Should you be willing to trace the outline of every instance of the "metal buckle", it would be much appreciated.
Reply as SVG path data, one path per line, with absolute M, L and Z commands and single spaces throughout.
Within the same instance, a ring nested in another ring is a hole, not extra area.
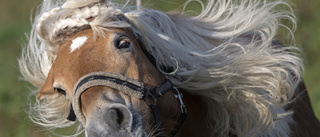
M 174 94 L 174 95 L 178 100 L 179 98 L 180 104 L 181 113 L 185 113 L 183 114 L 187 113 L 187 110 L 185 105 L 184 104 L 183 99 L 182 101 L 183 95 L 183 94 L 179 92 L 179 91 L 174 85 L 173 88 L 176 92 L 178 94 Z

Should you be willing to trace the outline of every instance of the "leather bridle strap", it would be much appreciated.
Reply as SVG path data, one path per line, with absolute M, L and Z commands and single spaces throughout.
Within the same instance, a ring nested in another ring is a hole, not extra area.
M 178 132 L 182 125 L 186 117 L 187 112 L 182 100 L 182 94 L 172 85 L 171 81 L 167 80 L 155 87 L 156 88 L 151 89 L 144 87 L 144 83 L 138 81 L 134 79 L 129 78 L 119 74 L 110 73 L 106 72 L 95 72 L 82 76 L 75 85 L 73 91 L 73 98 L 72 102 L 73 110 L 70 110 L 69 116 L 74 112 L 75 116 L 82 125 L 86 125 L 86 122 L 81 110 L 81 103 L 80 98 L 81 94 L 91 87 L 96 86 L 105 86 L 121 91 L 129 96 L 133 96 L 139 99 L 143 99 L 152 111 L 155 120 L 156 126 L 160 127 L 160 119 L 157 107 L 157 99 L 167 92 L 174 89 L 178 93 L 174 96 L 180 101 L 181 114 L 173 130 L 169 136 L 174 136 Z M 68 119 L 75 119 L 74 117 L 68 117 Z
M 158 98 L 162 96 L 164 94 L 172 89 L 172 83 L 168 80 L 166 80 L 166 81 L 160 84 L 151 90 L 147 89 L 146 90 L 146 91 L 143 98 L 142 98 L 150 108 L 153 114 L 155 122 L 155 126 L 156 125 L 158 129 L 161 129 L 159 113 L 158 114 L 157 102 Z M 157 131 L 156 134 L 158 134 Z

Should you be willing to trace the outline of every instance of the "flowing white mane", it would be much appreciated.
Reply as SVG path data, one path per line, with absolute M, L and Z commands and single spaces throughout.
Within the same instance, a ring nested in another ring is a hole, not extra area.
M 192 17 L 179 14 L 168 14 L 157 10 L 145 9 L 139 6 L 140 10 L 135 10 L 129 7 L 116 6 L 109 1 L 93 0 L 69 0 L 65 2 L 61 0 L 45 0 L 36 18 L 31 31 L 28 45 L 19 61 L 22 75 L 28 81 L 38 88 L 42 88 L 52 64 L 55 60 L 57 49 L 65 37 L 85 29 L 92 28 L 99 35 L 103 35 L 108 27 L 131 28 L 142 40 L 146 48 L 157 60 L 158 69 L 172 81 L 174 85 L 191 93 L 203 96 L 208 105 L 208 123 L 217 134 L 224 136 L 234 134 L 240 137 L 247 136 L 289 136 L 290 113 L 282 109 L 289 101 L 301 77 L 302 61 L 296 54 L 297 50 L 293 41 L 286 46 L 282 46 L 275 42 L 275 37 L 278 32 L 279 27 L 285 27 L 291 36 L 295 27 L 295 18 L 288 3 L 284 1 L 250 0 L 208 0 L 206 4 L 202 3 L 204 7 L 199 15 Z M 74 123 L 68 121 L 60 115 L 67 116 L 69 104 L 64 98 L 59 98 L 36 103 L 31 113 L 33 120 L 37 123 L 47 127 L 63 127 L 70 126 Z M 171 72 L 163 72 L 161 66 L 170 66 L 175 69 Z M 293 24 L 292 29 L 282 24 L 285 19 Z M 277 127 L 283 131 L 276 131 L 271 127 Z M 109 18 L 113 22 L 104 22 Z M 95 19 L 88 23 L 89 18 Z

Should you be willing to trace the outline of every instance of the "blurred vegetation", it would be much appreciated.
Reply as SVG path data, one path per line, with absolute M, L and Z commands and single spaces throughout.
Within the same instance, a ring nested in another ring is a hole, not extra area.
M 304 54 L 305 60 L 305 71 L 304 78 L 309 94 L 311 101 L 312 106 L 317 117 L 320 118 L 320 0 L 293 0 L 296 6 L 296 10 L 295 11 L 298 18 L 298 26 L 297 30 L 295 34 L 297 42 L 301 47 L 304 51 L 305 55 Z
M 26 42 L 26 38 L 24 34 L 30 29 L 30 24 L 29 17 L 32 10 L 35 10 L 37 5 L 39 5 L 41 0 L 16 1 L 8 0 L 0 0 L 0 7 L 1 18 L 0 23 L 0 64 L 1 62 L 0 72 L 0 136 L 5 137 L 33 137 L 48 136 L 43 129 L 31 123 L 26 112 L 30 99 L 34 100 L 34 96 L 30 96 L 30 85 L 21 80 L 18 67 L 17 60 L 20 56 L 22 47 Z M 298 18 L 298 27 L 295 35 L 298 43 L 305 53 L 305 70 L 304 79 L 307 85 L 307 86 L 314 110 L 318 118 L 320 118 L 320 66 L 320 0 L 292 0 L 296 14 Z M 159 0 L 157 1 L 145 0 L 144 3 L 152 8 L 167 11 L 179 7 L 185 0 Z

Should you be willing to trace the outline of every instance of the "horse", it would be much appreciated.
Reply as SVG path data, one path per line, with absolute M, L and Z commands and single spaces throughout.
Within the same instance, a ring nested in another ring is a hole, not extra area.
M 31 106 L 29 112 L 31 120 L 35 123 L 50 129 L 63 128 L 78 125 L 78 129 L 73 136 L 84 133 L 86 137 L 102 137 L 106 136 L 117 137 L 158 137 L 162 136 L 189 137 L 229 136 L 233 137 L 314 137 L 320 135 L 320 125 L 311 107 L 306 88 L 302 80 L 303 64 L 300 56 L 301 52 L 295 44 L 293 33 L 296 26 L 296 20 L 291 7 L 286 1 L 248 0 L 208 0 L 204 2 L 198 1 L 203 9 L 199 14 L 192 16 L 184 12 L 164 12 L 142 7 L 139 3 L 136 7 L 128 2 L 124 3 L 108 0 L 45 0 L 35 17 L 29 37 L 29 41 L 19 60 L 20 70 L 23 77 L 37 88 L 34 92 L 37 99 Z M 284 28 L 289 36 L 286 43 L 278 41 L 276 37 L 280 28 Z M 291 26 L 284 25 L 283 21 L 291 22 Z M 188 6 L 188 1 L 184 6 Z

